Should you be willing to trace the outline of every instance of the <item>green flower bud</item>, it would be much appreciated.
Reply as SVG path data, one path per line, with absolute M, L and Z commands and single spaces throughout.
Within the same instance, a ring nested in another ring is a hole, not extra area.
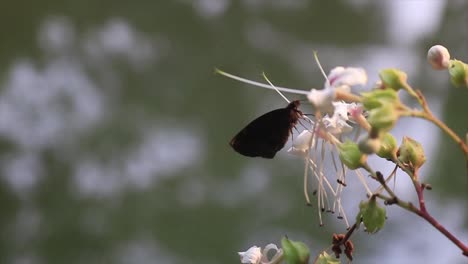
M 378 138 L 370 138 L 367 136 L 363 137 L 358 143 L 359 150 L 363 153 L 368 155 L 376 153 L 380 148 L 381 142 L 382 141 Z
M 392 160 L 396 157 L 396 153 L 398 149 L 397 143 L 395 138 L 394 138 L 392 134 L 388 133 L 386 133 L 382 136 L 380 148 L 377 152 L 377 154 L 379 157 L 387 159 Z
M 282 246 L 286 263 L 291 264 L 307 264 L 309 260 L 310 255 L 310 251 L 304 243 L 290 240 L 288 238 L 284 237 L 281 241 Z
M 375 197 L 371 197 L 368 201 L 361 201 L 359 206 L 360 210 L 356 218 L 357 223 L 362 222 L 369 233 L 374 233 L 378 231 L 383 228 L 385 223 L 386 217 L 386 212 L 385 208 L 380 206 L 377 202 Z
M 407 74 L 399 70 L 395 69 L 385 69 L 380 72 L 379 75 L 380 78 L 384 87 L 387 88 L 392 89 L 397 91 L 406 85 L 407 79 Z
M 381 90 L 383 89 L 379 89 L 369 92 L 360 94 L 363 96 L 362 104 L 366 110 L 370 110 L 381 107 L 383 105 L 388 103 L 391 104 L 396 105 L 394 104 L 399 104 L 399 99 L 396 91 L 394 90 L 389 89 Z
M 348 167 L 349 169 L 354 170 L 362 167 L 366 164 L 367 156 L 362 153 L 361 152 L 357 144 L 349 140 L 347 140 L 347 141 L 339 145 L 338 144 L 339 153 L 339 157 L 342 163 Z
M 453 85 L 457 87 L 461 86 L 465 86 L 468 87 L 468 65 L 458 60 L 451 60 L 450 63 L 449 72 L 451 77 L 451 81 Z
M 383 107 L 373 109 L 369 111 L 368 119 L 367 119 L 372 128 L 376 130 L 377 131 L 388 131 L 392 129 L 396 123 L 399 117 L 399 115 L 394 106 L 390 104 L 386 104 L 382 106 Z
M 407 169 L 408 169 L 414 173 L 423 165 L 426 159 L 423 148 L 421 144 L 415 140 L 408 137 L 404 137 L 399 149 L 398 159 L 403 165 Z

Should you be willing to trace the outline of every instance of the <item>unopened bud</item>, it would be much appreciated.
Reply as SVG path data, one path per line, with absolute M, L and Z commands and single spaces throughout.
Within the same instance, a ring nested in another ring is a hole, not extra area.
M 381 131 L 388 131 L 392 129 L 396 123 L 399 118 L 399 115 L 395 108 L 392 104 L 385 104 L 385 105 L 379 108 L 372 109 L 369 113 L 368 121 L 372 128 L 373 129 L 380 132 Z
M 281 244 L 283 249 L 285 259 L 287 263 L 307 264 L 309 262 L 310 252 L 310 251 L 306 245 L 302 242 L 289 240 L 289 239 L 285 237 L 281 240 Z
M 379 74 L 379 76 L 381 80 L 384 87 L 387 88 L 392 89 L 397 91 L 405 86 L 406 86 L 407 78 L 407 74 L 397 69 L 396 69 L 390 68 L 392 69 L 388 69 L 382 70 Z
M 388 103 L 391 104 L 400 104 L 397 92 L 391 89 L 387 89 L 383 90 L 379 89 L 377 89 L 370 92 L 366 92 L 361 94 L 363 98 L 362 103 L 365 109 L 369 110 L 380 107 L 384 104 Z
M 358 223 L 362 221 L 362 222 L 366 228 L 367 232 L 374 233 L 383 228 L 385 223 L 386 217 L 386 210 L 377 203 L 375 197 L 371 197 L 368 201 L 362 201 L 359 205 L 360 210 L 357 216 L 356 215 L 356 220 Z
M 381 140 L 378 138 L 370 138 L 367 136 L 363 138 L 358 142 L 358 144 L 359 150 L 363 153 L 368 155 L 376 153 L 380 148 L 381 144 Z
M 436 45 L 431 47 L 428 51 L 427 58 L 428 61 L 431 65 L 433 69 L 437 70 L 441 70 L 448 69 L 450 64 L 450 55 L 448 49 L 441 45 Z
M 359 149 L 358 145 L 357 144 L 349 140 L 339 145 L 338 144 L 339 153 L 339 157 L 343 164 L 347 166 L 349 169 L 354 170 L 362 167 L 366 164 L 367 156 L 362 153 Z
M 377 152 L 377 154 L 379 157 L 387 159 L 392 160 L 396 157 L 396 153 L 398 149 L 397 143 L 395 138 L 394 137 L 394 136 L 389 133 L 386 133 L 382 136 L 380 148 Z
M 452 60 L 451 63 L 449 70 L 450 75 L 452 84 L 456 86 L 457 87 L 461 86 L 465 86 L 468 87 L 468 65 L 458 60 Z
M 408 137 L 404 137 L 399 149 L 399 153 L 398 160 L 402 163 L 405 168 L 410 170 L 414 173 L 423 165 L 426 160 L 426 156 L 425 156 L 423 148 L 421 144 L 415 140 Z

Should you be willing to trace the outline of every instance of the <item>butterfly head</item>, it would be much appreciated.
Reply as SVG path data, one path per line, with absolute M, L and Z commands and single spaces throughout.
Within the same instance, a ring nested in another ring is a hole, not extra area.
M 295 119 L 297 119 L 303 116 L 303 114 L 298 108 L 300 105 L 300 101 L 298 100 L 294 100 L 288 104 L 287 109 L 291 110 L 296 114 L 294 115 Z

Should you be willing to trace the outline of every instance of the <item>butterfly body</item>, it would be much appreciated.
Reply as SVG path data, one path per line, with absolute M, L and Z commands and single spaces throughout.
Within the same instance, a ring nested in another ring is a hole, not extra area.
M 287 107 L 274 110 L 267 113 L 259 117 L 251 122 L 235 136 L 230 142 L 230 144 L 235 151 L 245 156 L 252 157 L 261 157 L 271 159 L 275 156 L 277 152 L 283 148 L 287 141 L 292 131 L 298 120 L 302 115 L 301 111 L 297 109 L 300 104 L 298 100 L 290 102 Z

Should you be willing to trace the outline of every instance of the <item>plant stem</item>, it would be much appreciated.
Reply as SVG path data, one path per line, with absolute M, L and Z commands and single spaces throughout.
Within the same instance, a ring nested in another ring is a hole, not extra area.
M 413 206 L 411 211 L 417 214 L 428 222 L 444 235 L 462 250 L 463 255 L 468 256 L 468 246 L 463 243 L 450 232 L 441 224 L 437 220 L 431 216 L 427 210 L 425 205 L 424 194 L 424 190 L 419 182 L 414 181 L 415 188 L 417 193 L 419 204 L 419 209 Z
M 464 154 L 466 160 L 468 163 L 468 145 L 452 130 L 444 123 L 436 117 L 435 117 L 430 109 L 424 96 L 419 90 L 415 91 L 406 83 L 405 90 L 412 96 L 416 98 L 423 109 L 423 111 L 419 111 L 415 110 L 410 111 L 410 115 L 423 118 L 431 122 L 437 126 L 456 142 L 460 147 Z
M 427 115 L 424 118 L 429 121 L 433 123 L 441 129 L 446 133 L 459 145 L 462 150 L 464 154 L 466 159 L 468 159 L 468 147 L 462 139 L 452 130 L 444 123 L 437 118 L 431 114 Z
M 386 204 L 396 204 L 402 208 L 418 215 L 424 219 L 462 250 L 463 255 L 468 256 L 468 246 L 466 245 L 456 237 L 434 218 L 430 215 L 426 208 L 425 204 L 424 193 L 423 194 L 424 189 L 419 182 L 416 177 L 412 177 L 414 186 L 418 197 L 419 209 L 410 202 L 404 202 L 398 198 L 392 190 L 388 186 L 385 181 L 382 177 L 377 176 L 373 179 L 375 179 L 381 183 L 384 188 L 388 193 L 391 197 L 387 197 L 381 194 L 374 194 L 378 197 L 388 202 Z

